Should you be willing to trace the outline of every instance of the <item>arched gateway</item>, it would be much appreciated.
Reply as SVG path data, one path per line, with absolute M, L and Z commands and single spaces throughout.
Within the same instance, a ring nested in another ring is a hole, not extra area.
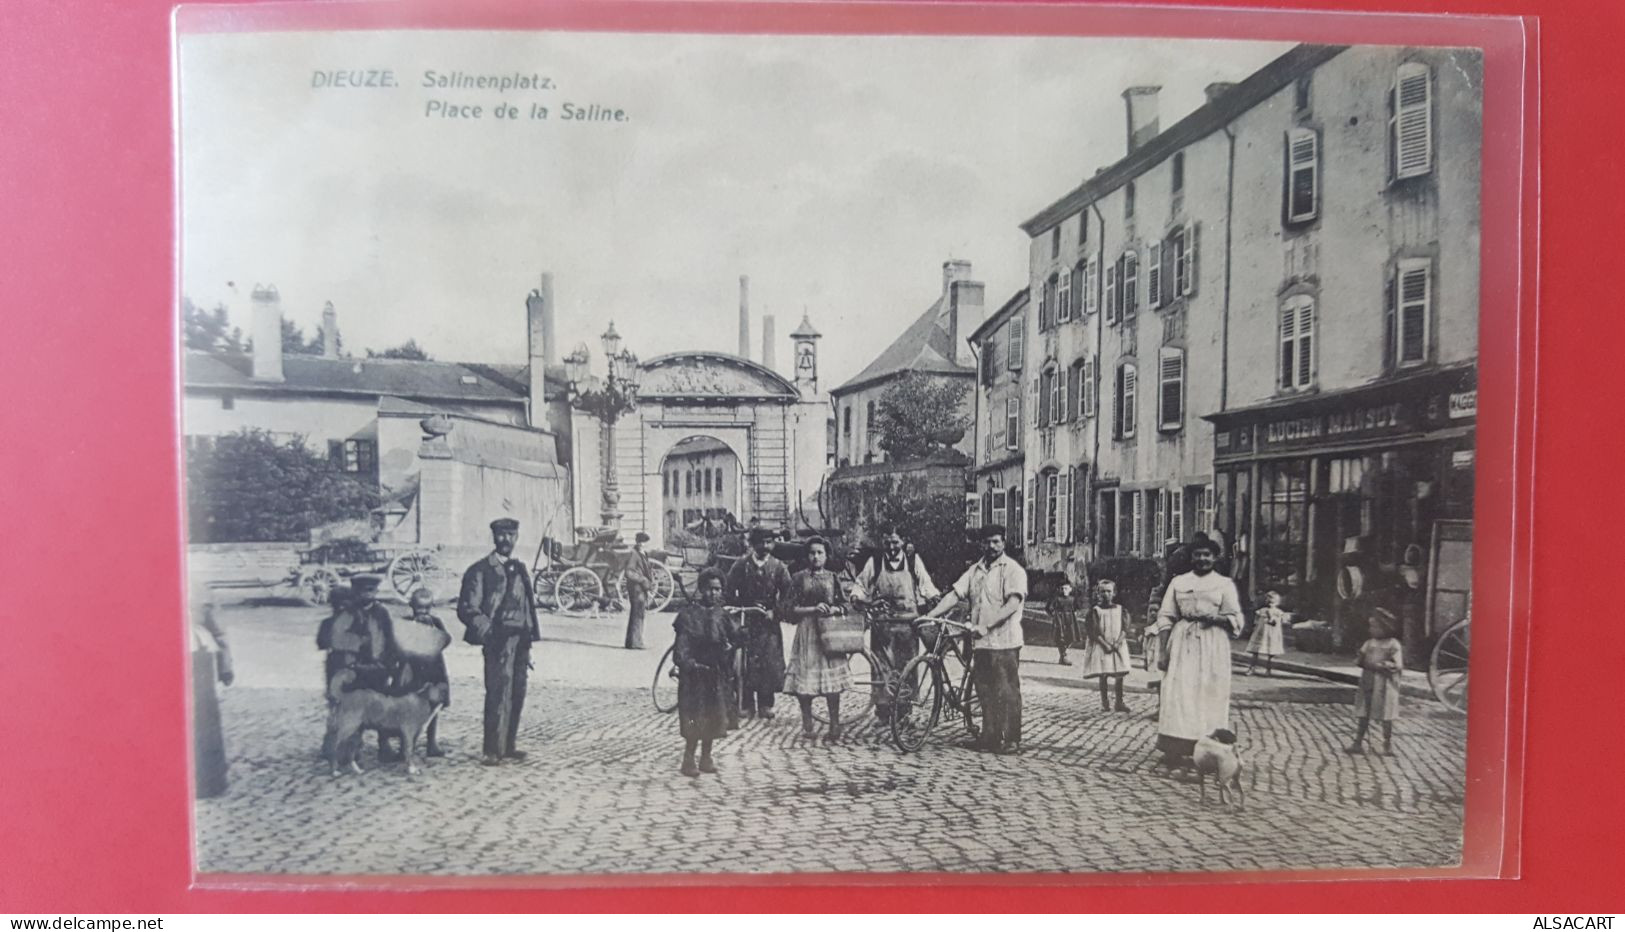
M 812 501 L 827 466 L 829 406 L 812 379 L 789 380 L 763 365 L 733 354 L 692 350 L 659 356 L 642 363 L 637 408 L 617 421 L 614 458 L 622 530 L 626 536 L 644 530 L 660 545 L 674 523 L 666 514 L 673 483 L 706 482 L 701 469 L 673 470 L 669 461 L 675 449 L 678 461 L 704 437 L 707 452 L 730 453 L 738 463 L 710 481 L 728 484 L 726 501 L 742 524 L 757 516 L 768 527 L 795 524 L 798 503 Z M 605 441 L 601 423 L 578 411 L 573 416 L 573 462 L 575 514 L 584 518 L 600 512 Z

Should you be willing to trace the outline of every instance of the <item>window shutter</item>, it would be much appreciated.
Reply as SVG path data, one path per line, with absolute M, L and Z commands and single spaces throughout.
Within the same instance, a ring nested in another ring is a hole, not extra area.
M 1200 224 L 1196 223 L 1186 224 L 1185 231 L 1186 250 L 1188 254 L 1187 267 L 1187 278 L 1181 291 L 1181 295 L 1192 296 L 1196 295 L 1199 278 L 1199 242 Z
M 1280 314 L 1280 343 L 1281 347 L 1279 373 L 1279 384 L 1282 389 L 1289 389 L 1295 387 L 1294 376 L 1294 368 L 1297 314 L 1292 301 L 1283 303 Z
M 1153 310 L 1162 306 L 1162 245 L 1160 241 L 1149 244 L 1146 249 L 1147 304 Z
M 1144 493 L 1137 491 L 1129 492 L 1132 507 L 1131 518 L 1131 552 L 1135 554 L 1141 554 L 1145 553 L 1144 542 Z
M 1397 361 L 1401 366 L 1425 361 L 1427 353 L 1427 330 L 1430 295 L 1430 266 L 1427 260 L 1406 260 L 1399 265 L 1398 306 L 1398 330 Z
M 1313 129 L 1299 128 L 1288 132 L 1286 139 L 1288 154 L 1287 200 L 1287 218 L 1289 222 L 1302 222 L 1313 219 L 1317 215 L 1318 201 L 1318 137 Z
M 1072 482 L 1071 503 L 1072 507 L 1071 524 L 1071 536 L 1073 541 L 1081 543 L 1086 541 L 1088 533 L 1087 485 L 1088 471 L 1086 467 L 1079 467 L 1072 470 Z
M 1163 429 L 1176 429 L 1182 426 L 1183 410 L 1184 351 L 1176 348 L 1165 348 L 1160 351 L 1159 396 L 1159 426 Z
M 1027 490 L 1025 500 L 1025 539 L 1031 542 L 1036 542 L 1036 523 L 1034 519 L 1034 503 L 1036 496 L 1037 479 L 1036 475 L 1028 480 Z
M 1156 490 L 1151 499 L 1151 522 L 1153 531 L 1150 543 L 1151 547 L 1150 554 L 1154 556 L 1160 553 L 1167 538 L 1166 518 L 1167 514 L 1167 490 Z
M 1123 411 L 1125 398 L 1124 392 L 1125 367 L 1119 366 L 1115 374 L 1114 386 L 1113 435 L 1120 438 L 1124 436 L 1124 424 Z
M 1122 258 L 1123 268 L 1122 279 L 1120 283 L 1123 291 L 1122 304 L 1122 315 L 1124 319 L 1132 318 L 1136 313 L 1140 302 L 1140 284 L 1138 272 L 1138 252 L 1131 250 L 1126 252 Z
M 1070 543 L 1072 536 L 1071 515 L 1072 470 L 1069 468 L 1058 477 L 1058 494 L 1059 500 L 1057 509 L 1059 528 L 1058 541 L 1062 543 Z
M 1136 417 L 1136 387 L 1137 378 L 1136 367 L 1132 364 L 1126 364 L 1123 368 L 1123 422 L 1122 435 L 1126 437 L 1134 437 Z
M 1384 307 L 1384 341 L 1383 348 L 1385 368 L 1391 369 L 1396 366 L 1398 294 L 1396 279 L 1397 273 L 1385 282 Z
M 1099 297 L 1098 293 L 1099 275 L 1098 260 L 1094 257 L 1090 257 L 1086 263 L 1084 279 L 1084 302 L 1085 312 L 1091 315 L 1098 312 Z
M 1401 179 L 1425 175 L 1431 170 L 1432 159 L 1431 94 L 1431 71 L 1426 64 L 1408 62 L 1400 66 L 1396 74 L 1394 115 L 1392 127 L 1395 178 Z
M 1094 358 L 1090 357 L 1084 360 L 1084 371 L 1082 391 L 1084 402 L 1084 414 L 1088 417 L 1094 417 L 1096 413 L 1097 385 L 1096 365 Z
M 1054 369 L 1046 369 L 1041 375 L 1040 380 L 1038 403 L 1038 427 L 1042 429 L 1051 425 L 1054 412 L 1051 400 L 1053 383 L 1055 376 Z
M 1059 286 L 1060 292 L 1058 304 L 1057 317 L 1058 322 L 1067 322 L 1071 320 L 1073 315 L 1072 308 L 1074 290 L 1073 285 L 1074 274 L 1069 270 L 1063 269 L 1059 276 Z
M 1117 262 L 1106 266 L 1104 273 L 1104 292 L 1106 321 L 1110 324 L 1118 323 L 1118 308 L 1116 282 Z
M 1306 296 L 1302 300 L 1298 309 L 1297 331 L 1298 335 L 1298 361 L 1297 386 L 1306 387 L 1311 383 L 1312 365 L 1312 345 L 1314 330 L 1315 305 L 1313 300 Z
M 1007 353 L 1007 367 L 1012 371 L 1018 371 L 1023 367 L 1024 357 L 1024 342 L 1025 318 L 1021 316 L 1012 317 L 1009 330 L 1009 345 Z
M 1176 541 L 1184 541 L 1183 502 L 1183 491 L 1177 488 L 1170 491 L 1169 530 L 1169 537 Z

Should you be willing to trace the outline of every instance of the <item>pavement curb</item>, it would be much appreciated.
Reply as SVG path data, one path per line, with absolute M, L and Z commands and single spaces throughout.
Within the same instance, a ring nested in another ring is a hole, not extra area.
M 1273 669 L 1284 672 L 1316 677 L 1334 682 L 1358 686 L 1360 679 L 1359 674 L 1276 659 L 1272 662 Z M 1414 682 L 1402 677 L 1400 685 L 1401 696 L 1432 700 L 1434 697 L 1430 687 L 1423 683 Z M 1252 655 L 1248 652 L 1232 651 L 1233 663 L 1240 665 L 1252 664 Z

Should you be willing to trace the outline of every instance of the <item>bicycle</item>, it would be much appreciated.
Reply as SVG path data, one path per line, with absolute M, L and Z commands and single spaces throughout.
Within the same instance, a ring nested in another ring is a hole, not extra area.
M 677 707 L 677 685 L 680 675 L 674 659 L 675 644 L 667 649 L 658 662 L 651 687 L 651 695 L 656 711 L 662 714 L 673 713 Z M 728 614 L 744 618 L 752 614 L 771 615 L 767 609 L 754 606 L 723 606 L 723 610 Z M 733 652 L 735 672 L 734 683 L 739 683 L 742 678 L 742 651 L 736 648 Z M 737 708 L 739 700 L 737 693 L 732 697 Z
M 944 716 L 960 718 L 971 740 L 980 738 L 980 700 L 975 691 L 969 625 L 943 618 L 924 618 L 916 621 L 915 626 L 927 648 L 925 653 L 909 661 L 895 681 L 892 705 L 891 734 L 894 743 L 904 752 L 914 752 L 923 747 L 927 737 Z

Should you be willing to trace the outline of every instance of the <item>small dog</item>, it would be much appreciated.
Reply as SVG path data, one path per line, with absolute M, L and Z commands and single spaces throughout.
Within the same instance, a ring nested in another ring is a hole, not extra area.
M 408 774 L 415 775 L 420 772 L 413 754 L 425 729 L 437 716 L 446 699 L 444 684 L 428 683 L 422 689 L 398 697 L 367 689 L 345 691 L 342 687 L 355 676 L 351 670 L 335 675 L 329 691 L 333 701 L 327 725 L 327 746 L 333 747 L 332 776 L 339 776 L 345 761 L 354 773 L 364 773 L 357 759 L 362 729 L 378 729 L 383 733 L 397 732 L 403 736 L 402 747 Z
M 1218 788 L 1218 797 L 1221 804 L 1227 804 L 1227 788 L 1235 792 L 1238 808 L 1244 808 L 1245 800 L 1241 779 L 1243 763 L 1235 748 L 1236 738 L 1233 732 L 1223 728 L 1215 730 L 1210 736 L 1199 739 L 1196 744 L 1193 757 L 1201 788 L 1201 801 L 1207 803 L 1206 777 L 1209 773 L 1215 775 Z

